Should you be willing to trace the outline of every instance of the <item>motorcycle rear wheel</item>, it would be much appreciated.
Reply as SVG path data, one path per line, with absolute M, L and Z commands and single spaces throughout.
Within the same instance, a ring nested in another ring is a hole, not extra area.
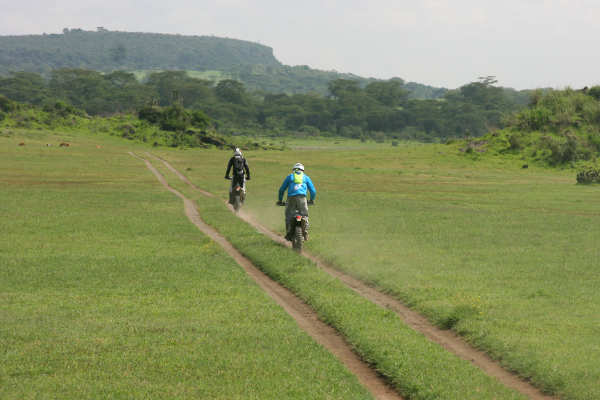
M 235 212 L 237 213 L 239 210 L 241 202 L 240 197 L 241 196 L 237 195 L 236 194 L 233 206 Z
M 293 249 L 296 253 L 301 254 L 302 249 L 303 239 L 302 229 L 300 226 L 296 226 L 292 244 Z

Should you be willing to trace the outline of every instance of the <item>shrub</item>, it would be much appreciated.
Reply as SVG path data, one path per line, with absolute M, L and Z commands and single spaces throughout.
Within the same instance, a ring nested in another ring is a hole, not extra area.
M 152 105 L 146 105 L 138 110 L 138 116 L 140 119 L 148 121 L 150 123 L 155 124 L 160 121 L 162 115 L 162 111 L 160 107 Z
M 16 111 L 19 107 L 18 108 L 18 103 L 14 102 L 9 99 L 4 95 L 0 95 L 0 111 L 7 112 L 11 112 Z
M 585 169 L 585 167 L 582 171 L 578 172 L 576 179 L 578 184 L 585 184 L 600 183 L 600 169 L 592 169 L 590 166 L 590 169 Z
M 126 125 L 122 125 L 121 128 L 123 131 L 123 137 L 126 138 L 131 139 L 135 136 L 136 132 L 136 130 L 134 126 L 130 124 L 124 124 Z
M 514 133 L 509 137 L 509 141 L 511 149 L 516 150 L 520 150 L 524 147 L 518 134 Z
M 376 143 L 384 143 L 384 142 L 386 139 L 386 135 L 382 132 L 376 132 L 373 136 L 374 139 Z
M 320 133 L 319 129 L 313 126 L 305 125 L 303 125 L 299 127 L 298 131 L 303 132 L 310 136 L 318 136 L 321 134 Z
M 599 101 L 600 101 L 600 86 L 593 86 L 588 92 L 587 94 L 592 97 Z

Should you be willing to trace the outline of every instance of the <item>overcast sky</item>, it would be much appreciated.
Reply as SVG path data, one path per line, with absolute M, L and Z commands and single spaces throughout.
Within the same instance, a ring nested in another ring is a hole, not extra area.
M 594 0 L 495 0 L 491 1 L 471 0 L 414 0 L 410 1 L 374 0 L 309 0 L 297 1 L 275 0 L 216 0 L 204 1 L 182 0 L 28 0 L 16 1 L 0 0 L 0 35 L 60 33 L 63 28 L 93 30 L 100 25 L 110 30 L 221 36 L 259 42 L 273 48 L 275 56 L 284 64 L 301 65 L 383 79 L 395 77 L 439 87 L 454 88 L 483 76 L 496 76 L 501 86 L 523 89 L 571 85 L 575 88 L 600 84 L 600 1 Z

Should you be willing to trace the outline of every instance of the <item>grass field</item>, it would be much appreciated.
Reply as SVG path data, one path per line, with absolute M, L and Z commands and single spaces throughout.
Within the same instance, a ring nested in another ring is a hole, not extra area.
M 216 246 L 184 218 L 181 200 L 166 191 L 140 161 L 126 153 L 149 151 L 168 160 L 198 186 L 225 198 L 229 182 L 223 179 L 230 152 L 212 150 L 155 149 L 104 135 L 18 134 L 0 138 L 2 237 L 0 258 L 0 398 L 30 398 L 43 393 L 52 398 L 113 397 L 254 397 L 370 398 L 368 394 L 342 366 L 305 334 Z M 455 145 L 382 144 L 320 140 L 290 141 L 286 146 L 302 150 L 245 152 L 252 172 L 245 209 L 265 224 L 283 233 L 282 209 L 274 207 L 279 186 L 293 164 L 301 161 L 318 189 L 317 205 L 311 208 L 311 239 L 305 247 L 339 268 L 401 299 L 442 327 L 452 329 L 546 391 L 563 399 L 595 399 L 600 397 L 599 275 L 596 221 L 600 213 L 599 186 L 575 186 L 575 172 L 531 165 L 523 170 L 520 155 L 461 155 Z M 328 308 L 327 299 L 335 293 L 311 287 L 321 279 L 309 262 L 291 270 L 270 252 L 262 267 L 270 268 L 316 307 L 328 312 L 331 323 L 350 326 L 346 334 L 380 343 L 392 325 L 356 328 L 367 319 L 387 317 L 376 310 L 353 322 L 336 308 L 353 315 L 362 300 L 350 296 Z M 195 198 L 210 213 L 204 216 L 249 253 L 256 239 L 255 263 L 270 246 L 263 236 L 252 236 L 218 201 Z M 462 398 L 433 390 L 408 392 L 414 398 Z M 389 349 L 375 346 L 364 357 L 390 357 Z M 45 148 L 45 142 L 71 142 L 70 149 Z M 438 380 L 440 363 L 433 357 L 429 372 Z M 466 379 L 458 367 L 454 372 L 458 389 Z M 417 348 L 425 361 L 433 349 Z M 413 388 L 433 387 L 426 378 Z M 496 398 L 509 398 L 515 395 L 496 391 Z M 299 272 L 311 275 L 306 283 Z
M 530 165 L 529 169 L 520 169 L 523 163 L 519 156 L 461 155 L 454 146 L 437 145 L 405 146 L 372 150 L 246 152 L 253 178 L 248 183 L 248 204 L 244 207 L 260 221 L 283 233 L 282 209 L 274 207 L 279 186 L 294 163 L 301 161 L 318 189 L 317 205 L 311 209 L 311 239 L 305 246 L 339 268 L 393 295 L 425 314 L 439 326 L 454 330 L 499 360 L 504 365 L 548 392 L 564 399 L 600 399 L 600 327 L 598 321 L 600 294 L 597 220 L 600 213 L 599 186 L 575 186 L 575 172 Z M 222 179 L 230 153 L 211 151 L 161 151 L 155 153 L 168 160 L 200 187 L 225 198 L 228 182 Z
M 205 196 L 182 182 L 159 161 L 153 160 L 154 165 L 166 176 L 172 186 L 197 202 L 203 219 L 229 238 L 234 245 L 266 273 L 297 294 L 316 310 L 320 318 L 336 328 L 362 357 L 373 366 L 407 399 L 437 399 L 458 400 L 475 398 L 480 399 L 521 399 L 526 397 L 508 388 L 476 367 L 426 339 L 423 335 L 406 326 L 395 313 L 372 303 L 320 269 L 312 262 L 284 248 L 232 214 L 218 198 Z
M 227 254 L 186 219 L 180 199 L 165 190 L 141 161 L 127 154 L 130 144 L 122 140 L 92 136 L 53 136 L 37 139 L 29 137 L 0 138 L 2 173 L 0 180 L 0 361 L 0 398 L 223 398 L 344 398 L 368 399 L 372 397 L 331 354 L 315 342 L 240 269 Z M 70 141 L 71 148 L 44 147 L 49 140 Z M 25 148 L 16 146 L 21 141 L 27 141 Z

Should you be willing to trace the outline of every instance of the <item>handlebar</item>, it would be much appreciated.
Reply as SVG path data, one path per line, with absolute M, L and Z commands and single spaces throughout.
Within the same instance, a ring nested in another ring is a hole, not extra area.
M 232 177 L 226 176 L 225 175 L 225 179 L 230 180 L 232 179 Z

